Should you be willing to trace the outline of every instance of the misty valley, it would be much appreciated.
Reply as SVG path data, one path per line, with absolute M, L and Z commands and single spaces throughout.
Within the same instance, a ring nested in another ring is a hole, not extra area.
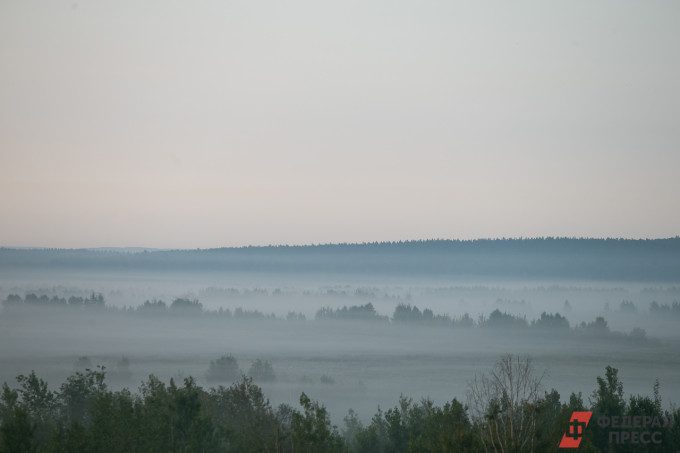
M 252 451 L 486 451 L 495 446 L 482 433 L 501 425 L 487 419 L 492 397 L 479 414 L 474 408 L 474 384 L 494 373 L 509 359 L 509 369 L 530 361 L 533 375 L 541 378 L 531 400 L 543 409 L 532 416 L 531 444 L 514 445 L 519 452 L 557 448 L 572 410 L 615 411 L 603 415 L 673 416 L 680 400 L 680 329 L 680 288 L 678 281 L 678 238 L 658 250 L 655 242 L 503 241 L 485 243 L 376 245 L 290 249 L 264 248 L 203 251 L 84 251 L 0 249 L 0 381 L 6 382 L 2 403 L 3 419 L 21 423 L 8 415 L 11 407 L 25 407 L 28 426 L 34 426 L 32 447 L 59 452 L 77 436 L 72 425 L 86 431 L 98 426 L 96 407 L 83 406 L 80 418 L 70 416 L 68 393 L 74 385 L 101 404 L 129 404 L 131 417 L 142 416 L 156 398 L 166 398 L 168 425 L 184 433 L 160 442 L 171 451 L 249 451 L 243 445 L 254 444 Z M 235 398 L 257 413 L 259 422 L 249 425 L 220 405 Z M 586 442 L 590 448 L 606 451 L 610 439 L 595 427 Z M 663 427 L 664 451 L 675 451 L 679 437 L 677 428 Z M 171 412 L 194 397 L 196 424 Z M 49 416 L 32 406 L 42 384 L 50 402 Z M 236 433 L 258 437 L 238 441 Z M 619 406 L 606 406 L 613 397 Z M 99 444 L 92 452 L 110 448 Z

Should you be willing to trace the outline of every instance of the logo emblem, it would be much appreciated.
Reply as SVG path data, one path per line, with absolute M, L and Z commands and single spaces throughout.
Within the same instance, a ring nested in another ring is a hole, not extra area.
M 559 448 L 578 448 L 583 437 L 585 428 L 586 428 L 592 415 L 592 412 L 582 411 L 574 411 L 572 414 L 567 431 L 564 435 L 560 443 Z

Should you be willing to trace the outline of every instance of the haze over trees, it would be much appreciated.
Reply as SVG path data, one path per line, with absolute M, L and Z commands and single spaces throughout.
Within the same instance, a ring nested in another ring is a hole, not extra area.
M 608 428 L 593 422 L 584 433 L 581 449 L 585 451 L 649 451 L 672 452 L 680 447 L 680 424 L 670 423 L 671 419 L 680 420 L 680 410 L 663 410 L 658 383 L 654 384 L 651 396 L 635 395 L 625 398 L 617 369 L 607 366 L 604 377 L 596 377 L 596 387 L 587 404 L 581 394 L 571 394 L 564 403 L 557 390 L 544 391 L 545 376 L 533 366 L 530 357 L 502 356 L 490 372 L 480 374 L 470 383 L 467 404 L 455 398 L 439 407 L 427 398 L 417 402 L 403 395 L 395 406 L 384 411 L 379 408 L 368 424 L 362 423 L 353 410 L 348 411 L 342 427 L 334 426 L 324 405 L 301 393 L 298 408 L 285 405 L 274 407 L 250 377 L 243 376 L 231 385 L 204 389 L 191 377 L 166 383 L 151 375 L 142 383 L 138 391 L 108 389 L 105 369 L 99 368 L 76 372 L 54 390 L 33 372 L 17 377 L 17 388 L 4 383 L 0 397 L 0 452 L 59 451 L 107 452 L 164 451 L 242 452 L 247 451 L 312 452 L 475 452 L 498 451 L 538 452 L 555 450 L 565 432 L 572 412 L 593 410 L 594 416 L 648 417 L 662 442 L 647 446 L 611 444 Z
M 580 323 L 572 328 L 567 318 L 558 313 L 541 313 L 540 318 L 528 321 L 525 316 L 515 315 L 496 309 L 487 315 L 482 314 L 476 321 L 467 313 L 458 318 L 452 318 L 445 314 L 435 314 L 429 307 L 421 310 L 415 305 L 399 303 L 391 317 L 378 314 L 371 302 L 364 305 L 355 305 L 334 309 L 327 307 L 320 308 L 315 315 L 315 322 L 332 321 L 353 322 L 364 321 L 398 325 L 414 325 L 427 327 L 468 328 L 474 327 L 491 331 L 523 332 L 539 334 L 548 332 L 554 335 L 566 335 L 573 334 L 574 339 L 582 336 L 641 341 L 647 340 L 647 333 L 643 328 L 635 327 L 629 334 L 611 331 L 604 317 L 598 316 L 593 321 Z M 23 309 L 70 309 L 63 312 L 75 316 L 79 313 L 99 314 L 103 316 L 109 315 L 170 317 L 226 319 L 243 320 L 283 320 L 272 314 L 267 315 L 257 310 L 248 310 L 238 307 L 233 311 L 221 309 L 217 311 L 204 310 L 201 302 L 184 298 L 176 298 L 169 306 L 162 300 L 146 301 L 138 307 L 121 309 L 106 306 L 103 295 L 93 293 L 87 299 L 72 297 L 67 299 L 29 293 L 24 298 L 16 294 L 10 294 L 3 303 L 4 315 L 21 314 Z M 234 357 L 223 357 L 213 364 L 208 376 L 217 376 L 226 373 L 224 368 Z M 303 316 L 290 311 L 285 319 L 289 321 L 301 321 L 306 320 Z M 656 305 L 650 306 L 650 311 L 655 313 L 663 309 Z M 238 374 L 239 370 L 230 365 L 234 369 L 227 374 Z M 667 311 L 674 314 L 676 304 Z M 627 307 L 632 303 L 625 301 L 621 305 Z M 623 312 L 632 310 L 624 308 Z
M 0 268 L 23 269 L 77 269 L 81 271 L 174 271 L 307 272 L 331 272 L 341 274 L 372 272 L 389 273 L 397 275 L 454 275 L 519 278 L 526 279 L 558 278 L 594 280 L 643 281 L 663 282 L 676 281 L 680 271 L 680 237 L 642 240 L 619 239 L 547 238 L 526 239 L 435 240 L 349 244 L 340 244 L 228 248 L 197 250 L 159 250 L 136 253 L 117 253 L 112 251 L 48 249 L 19 249 L 0 248 Z
M 598 416 L 665 417 L 676 413 L 677 328 L 679 300 L 677 238 L 661 241 L 546 239 L 527 240 L 449 241 L 120 253 L 112 251 L 0 249 L 0 371 L 7 384 L 0 399 L 0 451 L 342 451 L 359 452 L 482 451 L 498 449 L 540 452 L 554 450 L 565 432 L 572 411 L 591 410 Z M 591 423 L 582 442 L 582 450 L 611 451 L 610 431 Z M 675 427 L 661 426 L 664 445 L 650 446 L 651 451 L 671 451 L 677 444 Z M 621 375 L 634 396 L 622 392 Z M 626 445 L 616 451 L 640 451 Z

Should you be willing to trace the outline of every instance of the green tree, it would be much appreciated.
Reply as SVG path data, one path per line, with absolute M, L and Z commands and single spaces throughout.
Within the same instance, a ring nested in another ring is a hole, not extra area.
M 326 408 L 315 401 L 310 400 L 306 394 L 302 393 L 300 397 L 300 404 L 303 409 L 304 413 L 294 412 L 292 418 L 292 434 L 294 446 L 294 451 L 299 452 L 329 453 L 334 452 L 341 452 L 344 444 L 342 438 L 338 432 L 336 427 L 331 424 Z
M 596 379 L 598 387 L 591 396 L 591 402 L 593 414 L 593 420 L 597 420 L 600 416 L 615 417 L 613 416 L 621 417 L 626 412 L 626 403 L 623 396 L 623 386 L 618 377 L 618 369 L 606 365 L 604 378 L 598 376 Z M 603 451 L 608 451 L 613 448 L 609 443 L 607 430 L 600 427 L 595 423 L 593 426 L 593 444 Z
M 33 439 L 33 434 L 36 426 L 31 422 L 28 409 L 22 405 L 17 405 L 5 413 L 0 426 L 0 451 L 4 453 L 18 453 L 31 452 L 35 451 Z
M 99 367 L 95 370 L 88 369 L 83 372 L 77 372 L 67 378 L 66 382 L 62 384 L 60 388 L 59 397 L 62 407 L 62 416 L 67 425 L 75 423 L 87 425 L 91 421 L 90 406 L 91 402 L 98 394 L 106 391 L 105 376 L 105 368 Z
M 28 376 L 22 375 L 18 376 L 17 381 L 20 385 L 18 392 L 22 402 L 25 406 L 31 419 L 35 429 L 34 435 L 37 447 L 47 444 L 52 436 L 56 428 L 55 415 L 57 408 L 57 398 L 55 393 L 49 390 L 47 382 L 42 379 L 37 377 L 33 370 Z
M 92 401 L 90 409 L 92 421 L 88 431 L 89 444 L 93 451 L 122 453 L 134 451 L 139 442 L 139 433 L 135 410 L 135 399 L 128 390 L 124 389 L 118 392 L 99 392 Z
M 211 419 L 202 412 L 202 401 L 203 392 L 201 388 L 197 386 L 193 377 L 185 378 L 183 387 L 176 387 L 172 379 L 168 388 L 170 403 L 173 433 L 172 442 L 176 451 L 195 451 L 208 452 L 217 450 L 217 442 L 213 425 Z
M 349 445 L 354 447 L 356 453 L 382 453 L 386 451 L 388 443 L 388 428 L 382 411 L 379 407 L 377 412 L 373 417 L 370 424 L 365 429 L 359 429 L 355 436 L 354 442 Z
M 241 374 L 239 369 L 237 360 L 231 355 L 221 356 L 218 360 L 211 361 L 206 378 L 208 381 L 231 382 L 235 381 Z
M 173 440 L 174 436 L 173 417 L 171 406 L 171 398 L 165 384 L 154 375 L 150 375 L 147 380 L 140 387 L 140 396 L 135 403 L 135 419 L 139 433 L 138 440 L 138 451 L 172 451 Z
M 227 388 L 220 386 L 216 389 L 211 389 L 209 393 L 208 413 L 219 429 L 222 445 L 227 451 L 251 452 L 262 451 L 276 451 L 281 443 L 281 430 L 268 400 L 264 396 L 261 388 L 252 383 L 252 378 L 243 376 L 241 381 Z
M 420 434 L 411 437 L 408 446 L 408 452 L 428 452 L 432 453 L 465 452 L 479 451 L 481 446 L 472 429 L 467 410 L 456 398 L 446 403 L 442 408 L 434 406 L 427 401 L 422 403 L 419 410 L 423 412 L 422 428 Z

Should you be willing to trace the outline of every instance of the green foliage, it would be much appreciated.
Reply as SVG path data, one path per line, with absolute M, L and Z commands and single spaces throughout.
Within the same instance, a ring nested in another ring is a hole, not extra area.
M 94 447 L 94 451 L 103 451 L 121 453 L 133 451 L 140 441 L 140 435 L 137 423 L 138 419 L 135 415 L 135 399 L 127 389 L 119 392 L 100 392 L 96 395 L 91 404 L 91 412 L 92 422 L 87 434 L 88 438 L 88 443 Z
M 378 411 L 373 417 L 370 425 L 357 433 L 355 438 L 356 448 L 354 451 L 362 453 L 379 452 L 385 452 L 387 448 L 388 438 L 387 424 L 384 417 L 384 413 L 378 407 Z
M 500 393 L 490 393 L 483 406 L 470 409 L 455 399 L 439 407 L 427 399 L 416 402 L 402 395 L 396 406 L 384 412 L 380 408 L 366 426 L 352 410 L 345 416 L 342 434 L 332 424 L 326 408 L 303 393 L 300 397 L 300 411 L 283 404 L 274 411 L 260 388 L 247 376 L 228 387 L 221 386 L 205 391 L 190 377 L 179 386 L 172 379 L 167 385 L 152 374 L 133 395 L 129 390 L 112 391 L 106 386 L 104 369 L 76 372 L 54 391 L 34 373 L 17 377 L 18 389 L 12 389 L 5 383 L 0 394 L 0 452 L 178 452 L 301 452 L 396 453 L 473 452 L 492 451 L 496 448 L 514 452 L 556 451 L 573 411 L 593 410 L 594 414 L 578 451 L 596 452 L 621 451 L 677 451 L 680 446 L 680 429 L 677 424 L 659 428 L 663 437 L 662 445 L 611 445 L 606 432 L 595 423 L 599 415 L 635 417 L 680 417 L 680 410 L 662 411 L 658 381 L 649 396 L 635 395 L 625 399 L 616 368 L 606 367 L 604 377 L 598 377 L 590 408 L 585 405 L 581 394 L 572 394 L 564 404 L 555 389 L 536 396 L 531 393 L 514 397 L 508 394 L 519 388 L 504 379 L 512 374 L 514 383 L 524 382 L 528 387 L 536 383 L 530 366 L 522 368 L 523 361 L 507 360 L 500 363 L 486 379 L 495 377 Z M 520 431 L 523 436 L 512 438 L 508 422 L 528 421 L 532 429 Z M 503 443 L 492 443 L 481 434 L 494 429 Z
M 21 397 L 22 405 L 27 411 L 33 423 L 35 440 L 37 445 L 42 445 L 48 442 L 55 428 L 54 418 L 58 405 L 57 395 L 53 392 L 49 390 L 47 382 L 37 377 L 33 370 L 28 376 L 21 375 L 17 377 L 17 382 L 21 385 L 18 394 Z
M 295 412 L 292 415 L 292 421 L 291 426 L 294 451 L 321 453 L 342 452 L 344 441 L 338 432 L 336 427 L 331 424 L 329 416 L 325 407 L 317 402 L 312 400 L 303 392 L 300 397 L 300 404 L 303 409 L 303 413 Z
M 593 393 L 591 400 L 593 406 L 593 410 L 601 414 L 605 414 L 611 416 L 622 416 L 626 405 L 623 396 L 623 385 L 618 378 L 618 370 L 610 366 L 606 366 L 605 371 L 605 378 L 598 376 L 596 379 L 598 387 Z
M 95 370 L 87 369 L 84 373 L 78 372 L 68 377 L 65 383 L 61 384 L 59 396 L 62 406 L 63 416 L 67 424 L 89 424 L 91 419 L 90 408 L 90 404 L 97 394 L 106 391 L 106 385 L 104 381 L 105 374 L 103 366 Z
M 0 420 L 4 420 L 11 415 L 18 402 L 19 398 L 19 394 L 17 390 L 10 388 L 7 383 L 3 383 L 2 390 L 2 394 L 0 394 Z
M 207 412 L 218 428 L 223 447 L 228 451 L 240 452 L 273 451 L 280 440 L 281 429 L 273 412 L 269 402 L 264 396 L 260 387 L 254 384 L 251 378 L 243 376 L 240 382 L 234 384 L 227 388 L 220 386 L 216 389 L 210 389 L 207 400 Z
M 623 416 L 626 410 L 626 402 L 623 396 L 623 386 L 618 377 L 618 369 L 614 368 L 610 366 L 606 366 L 604 379 L 600 376 L 596 377 L 597 387 L 593 392 L 591 396 L 591 401 L 594 421 L 600 416 L 619 417 Z M 604 451 L 609 447 L 608 431 L 595 424 L 593 426 L 593 441 L 594 445 Z
M 420 433 L 411 432 L 408 447 L 408 452 L 429 452 L 433 453 L 440 452 L 467 452 L 478 451 L 481 447 L 477 438 L 473 433 L 466 408 L 458 401 L 454 399 L 450 403 L 446 403 L 442 408 L 433 406 L 431 402 L 426 400 L 419 406 L 415 406 L 409 416 L 409 420 L 419 420 Z
M 28 409 L 24 406 L 16 406 L 4 414 L 0 428 L 0 452 L 15 453 L 31 452 L 35 451 L 33 437 L 35 427 L 30 421 Z
M 33 370 L 28 376 L 21 375 L 16 378 L 21 387 L 18 391 L 19 396 L 31 415 L 41 420 L 46 420 L 52 417 L 56 404 L 56 398 L 54 393 L 49 390 L 47 382 L 37 377 Z

